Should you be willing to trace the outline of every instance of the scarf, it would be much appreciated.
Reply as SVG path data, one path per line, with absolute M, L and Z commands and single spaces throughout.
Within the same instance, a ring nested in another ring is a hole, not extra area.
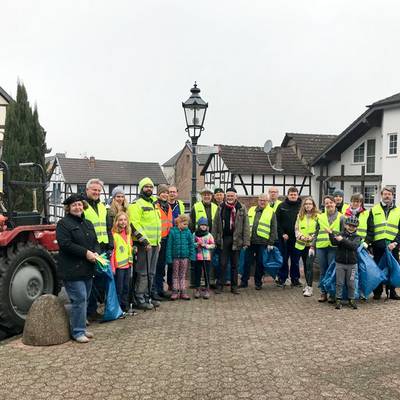
M 226 205 L 227 209 L 230 209 L 230 230 L 233 231 L 235 226 L 236 210 L 237 201 L 234 202 L 236 203 L 230 204 L 226 202 L 225 203 L 225 207 Z
M 195 232 L 195 236 L 198 237 L 202 237 L 206 236 L 209 232 L 208 230 L 203 231 L 202 229 L 201 231 L 199 227 Z
M 345 212 L 345 216 L 357 216 L 365 210 L 364 208 L 360 206 L 361 207 L 355 208 L 348 207 Z

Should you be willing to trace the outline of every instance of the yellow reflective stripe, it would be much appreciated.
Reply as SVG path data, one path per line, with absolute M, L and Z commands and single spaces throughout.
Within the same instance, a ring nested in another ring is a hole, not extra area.
M 117 262 L 117 266 L 124 266 L 128 264 L 129 262 L 129 258 L 125 258 L 127 259 L 124 259 L 120 261 Z
M 264 226 L 270 228 L 270 224 L 265 223 L 261 222 L 259 222 L 259 225 Z

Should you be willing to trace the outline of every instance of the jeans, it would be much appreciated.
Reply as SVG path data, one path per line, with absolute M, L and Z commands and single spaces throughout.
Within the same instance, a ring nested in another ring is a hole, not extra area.
M 123 268 L 117 268 L 115 275 L 115 282 L 118 299 L 120 305 L 122 310 L 126 312 L 129 308 L 129 295 L 130 273 L 130 268 L 121 269 Z
M 263 259 L 263 253 L 266 246 L 261 244 L 251 244 L 245 251 L 245 261 L 243 269 L 243 273 L 241 277 L 241 281 L 242 285 L 246 285 L 247 286 L 250 275 L 250 271 L 252 263 L 256 260 L 255 268 L 254 281 L 256 286 L 262 286 L 262 278 L 264 274 Z
M 320 268 L 320 273 L 319 286 L 321 289 L 321 294 L 326 294 L 326 291 L 321 287 L 321 283 L 324 277 L 329 266 L 335 258 L 336 252 L 336 247 L 327 247 L 323 248 L 317 249 L 316 255 L 318 259 Z
M 164 281 L 165 273 L 166 259 L 166 255 L 167 239 L 165 238 L 166 239 L 162 239 L 159 253 L 156 268 L 155 276 L 153 284 L 152 292 L 158 294 L 163 294 L 164 292 Z
M 212 263 L 208 260 L 196 260 L 194 264 L 195 271 L 195 278 L 194 282 L 195 288 L 200 288 L 201 278 L 203 272 L 204 270 L 204 274 L 205 286 L 208 290 L 209 286 L 210 280 L 210 263 Z
M 137 302 L 141 304 L 145 302 L 149 302 L 149 294 L 151 294 L 151 290 L 153 281 L 155 275 L 158 256 L 159 250 L 158 246 L 152 246 L 151 250 L 147 251 L 143 246 L 139 246 L 137 256 L 137 263 L 135 269 L 136 274 L 135 287 L 135 293 Z
M 290 277 L 292 282 L 298 282 L 300 277 L 299 263 L 299 259 L 297 256 L 296 258 L 295 240 L 290 239 L 286 241 L 282 239 L 280 242 L 279 248 L 281 252 L 283 259 L 282 266 L 279 271 L 279 280 L 284 283 L 289 275 L 289 257 L 290 259 Z
M 70 300 L 71 304 L 69 312 L 70 322 L 71 336 L 75 339 L 85 334 L 86 330 L 87 308 L 87 302 L 91 291 L 93 278 L 90 278 L 86 280 L 72 281 L 64 281 L 64 286 Z

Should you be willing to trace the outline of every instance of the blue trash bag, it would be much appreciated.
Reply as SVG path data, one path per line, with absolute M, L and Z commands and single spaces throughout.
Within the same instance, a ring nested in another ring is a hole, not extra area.
M 283 261 L 282 255 L 281 254 L 278 248 L 274 246 L 274 247 L 270 252 L 266 249 L 264 249 L 263 254 L 263 259 L 264 273 L 268 274 L 269 275 L 275 279 L 282 265 Z
M 375 262 L 364 247 L 360 246 L 358 250 L 358 262 L 359 280 L 359 284 L 360 292 L 367 298 L 378 285 L 386 280 L 387 278 L 384 272 L 377 266 Z
M 115 320 L 119 318 L 124 314 L 120 306 L 115 285 L 114 277 L 111 268 L 110 262 L 105 255 L 101 255 L 101 258 L 107 262 L 103 263 L 96 261 L 96 267 L 98 271 L 102 273 L 106 280 L 105 286 L 106 290 L 105 311 L 104 309 L 103 321 L 110 321 Z
M 336 265 L 335 261 L 332 261 L 327 270 L 324 278 L 321 283 L 321 287 L 332 297 L 336 297 Z M 359 279 L 358 268 L 356 268 L 355 279 L 355 299 L 359 299 L 360 295 L 359 283 Z M 344 285 L 342 295 L 342 299 L 344 300 L 348 299 L 347 287 L 348 286 Z
M 382 271 L 385 274 L 386 278 L 384 282 L 385 284 L 389 284 L 394 287 L 400 287 L 400 266 L 388 248 L 386 248 L 385 252 L 379 262 L 379 267 Z

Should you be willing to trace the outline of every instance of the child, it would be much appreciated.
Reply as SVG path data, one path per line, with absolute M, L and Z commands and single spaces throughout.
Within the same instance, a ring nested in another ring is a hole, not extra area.
M 200 298 L 202 293 L 203 299 L 209 299 L 209 278 L 211 258 L 211 250 L 215 248 L 215 244 L 213 236 L 208 231 L 208 219 L 202 216 L 198 221 L 198 228 L 193 235 L 196 251 L 196 258 L 194 271 L 195 275 L 194 281 L 195 285 L 194 298 L 196 299 Z M 204 273 L 205 287 L 203 292 L 200 291 L 200 282 L 203 269 L 204 269 Z
M 190 300 L 190 298 L 186 291 L 186 276 L 190 260 L 193 260 L 195 256 L 193 237 L 188 227 L 189 221 L 189 217 L 185 215 L 179 215 L 175 220 L 176 226 L 171 229 L 168 237 L 166 255 L 166 263 L 172 263 L 173 267 L 173 291 L 171 296 L 171 300 L 176 300 L 179 298 L 186 300 Z
M 112 269 L 115 275 L 115 281 L 118 298 L 121 308 L 124 312 L 128 311 L 129 305 L 129 291 L 130 269 L 133 263 L 132 250 L 131 229 L 128 220 L 128 215 L 124 212 L 118 212 L 115 218 L 112 232 L 114 240 L 114 248 L 111 259 L 111 263 Z
M 357 309 L 357 305 L 355 302 L 355 276 L 357 265 L 357 249 L 361 242 L 361 238 L 357 233 L 357 229 L 359 222 L 358 218 L 354 216 L 351 216 L 344 219 L 344 228 L 340 234 L 336 235 L 329 229 L 326 230 L 329 234 L 329 238 L 333 246 L 337 246 L 336 256 L 336 309 L 341 309 L 342 305 L 341 301 L 342 299 L 343 286 L 346 282 L 348 293 L 349 304 L 353 309 Z

